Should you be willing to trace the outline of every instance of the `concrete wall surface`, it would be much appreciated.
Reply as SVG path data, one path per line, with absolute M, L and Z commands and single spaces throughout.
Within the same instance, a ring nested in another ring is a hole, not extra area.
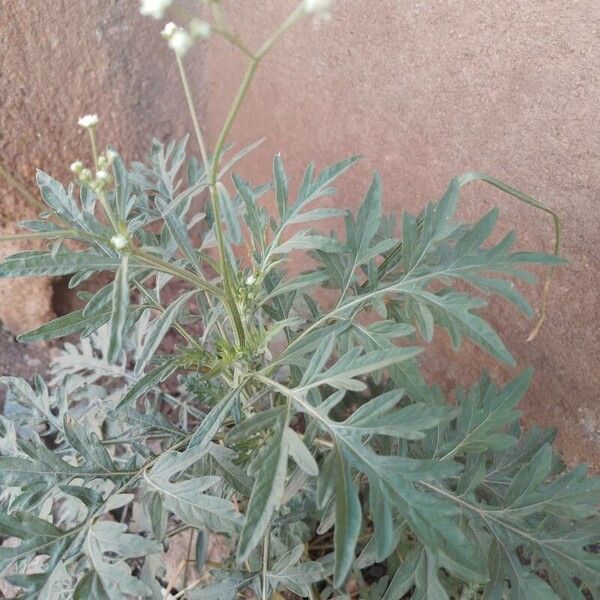
M 599 336 L 600 231 L 600 4 L 595 0 L 564 2 L 557 0 L 379 0 L 338 0 L 330 23 L 305 22 L 292 31 L 265 61 L 231 138 L 242 146 L 266 135 L 266 142 L 239 169 L 257 183 L 268 179 L 273 153 L 281 151 L 292 179 L 297 183 L 307 162 L 315 159 L 320 167 L 357 152 L 367 158 L 344 179 L 334 203 L 342 207 L 355 207 L 367 188 L 372 170 L 380 170 L 384 183 L 384 207 L 389 212 L 418 211 L 426 201 L 440 197 L 451 177 L 471 168 L 488 172 L 535 196 L 561 213 L 564 225 L 563 252 L 572 265 L 559 271 L 551 289 L 548 320 L 533 342 L 525 342 L 531 324 L 506 303 L 494 302 L 488 313 L 519 363 L 514 371 L 493 365 L 477 350 L 465 344 L 456 357 L 442 332 L 437 335 L 426 362 L 431 378 L 446 384 L 459 379 L 474 380 L 485 365 L 501 380 L 532 364 L 537 374 L 525 404 L 526 421 L 560 427 L 560 442 L 570 458 L 600 466 Z M 552 226 L 545 216 L 480 184 L 465 190 L 461 211 L 463 218 L 478 218 L 495 205 L 501 206 L 501 230 L 517 229 L 520 247 L 552 251 Z M 208 106 L 206 118 L 213 141 L 242 73 L 244 64 L 238 53 L 223 45 L 211 43 L 208 64 Z M 293 0 L 229 3 L 231 25 L 255 48 L 294 5 Z M 526 292 L 534 306 L 541 296 L 541 285 Z
M 340 194 L 331 200 L 338 206 L 355 208 L 367 188 L 372 170 L 380 170 L 384 181 L 384 207 L 388 212 L 418 211 L 426 201 L 440 197 L 451 177 L 467 169 L 484 170 L 520 188 L 559 211 L 564 221 L 564 252 L 572 265 L 559 271 L 551 289 L 548 320 L 534 341 L 525 342 L 531 324 L 505 303 L 494 302 L 487 312 L 520 364 L 514 371 L 493 364 L 467 343 L 456 356 L 440 331 L 425 360 L 430 377 L 450 389 L 454 380 L 473 381 L 485 366 L 501 380 L 532 364 L 538 373 L 524 406 L 527 421 L 561 428 L 560 443 L 570 461 L 585 461 L 600 469 L 599 371 L 599 278 L 600 110 L 600 4 L 595 0 L 434 0 L 338 0 L 330 23 L 307 20 L 294 28 L 265 61 L 230 138 L 240 147 L 266 135 L 265 143 L 239 166 L 240 173 L 258 184 L 269 177 L 273 153 L 281 151 L 294 184 L 309 160 L 323 166 L 355 152 L 367 157 L 339 183 Z M 4 0 L 0 2 L 0 159 L 29 184 L 38 166 L 65 180 L 69 162 L 88 153 L 85 135 L 74 123 L 83 113 L 98 112 L 103 120 L 100 130 L 103 143 L 113 142 L 129 159 L 142 157 L 153 134 L 165 140 L 190 129 L 174 64 L 158 34 L 161 24 L 139 17 L 137 0 Z M 204 49 L 194 49 L 186 58 L 208 135 L 213 143 L 243 72 L 244 62 L 238 53 L 219 41 L 210 41 Z M 546 217 L 480 184 L 465 190 L 460 215 L 473 220 L 497 204 L 502 207 L 501 230 L 517 229 L 521 247 L 552 250 L 552 230 Z M 256 47 L 294 5 L 294 0 L 223 1 L 228 19 L 249 45 Z M 52 314 L 50 281 L 0 287 L 0 319 L 16 330 Z M 0 183 L 0 230 L 11 231 L 14 218 L 28 213 L 22 202 Z M 538 305 L 542 285 L 526 291 L 533 305 Z

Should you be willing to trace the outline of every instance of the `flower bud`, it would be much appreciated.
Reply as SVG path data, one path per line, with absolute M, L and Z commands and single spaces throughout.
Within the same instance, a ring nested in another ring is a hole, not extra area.
M 85 128 L 89 128 L 94 127 L 99 123 L 99 119 L 97 114 L 88 114 L 78 119 L 78 123 L 81 127 Z
M 90 183 L 92 180 L 92 173 L 90 169 L 84 168 L 84 170 L 83 168 L 79 174 L 79 176 L 80 180 L 85 183 Z
M 191 37 L 188 32 L 182 29 L 177 29 L 171 36 L 168 42 L 170 48 L 175 51 L 178 56 L 182 56 L 193 46 L 193 41 Z
M 170 6 L 172 4 L 172 0 L 142 0 L 141 2 L 140 13 L 144 16 L 149 16 L 157 20 L 162 19 L 166 11 Z
M 101 170 L 104 170 L 109 164 L 109 162 L 106 156 L 102 155 L 101 154 L 98 158 L 98 165 Z
M 166 39 L 170 39 L 175 32 L 176 32 L 178 28 L 176 24 L 173 22 L 168 22 L 163 29 L 161 33 L 161 36 Z
M 80 174 L 84 168 L 82 161 L 78 160 L 71 163 L 70 167 L 70 171 L 76 174 Z
M 95 175 L 97 181 L 101 183 L 107 183 L 111 178 L 110 174 L 107 171 L 103 170 L 98 170 Z
M 123 249 L 128 245 L 128 241 L 126 237 L 120 234 L 113 236 L 110 241 L 112 245 L 115 249 L 119 251 Z
M 250 275 L 246 280 L 245 282 L 247 286 L 252 286 L 256 283 L 256 279 L 255 275 Z

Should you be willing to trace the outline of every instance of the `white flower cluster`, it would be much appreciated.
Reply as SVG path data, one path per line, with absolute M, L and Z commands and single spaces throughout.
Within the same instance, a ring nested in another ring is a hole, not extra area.
M 113 236 L 110 241 L 111 241 L 112 246 L 118 251 L 122 250 L 128 245 L 128 241 L 126 237 L 120 234 Z
M 153 18 L 158 20 L 163 18 L 166 11 L 170 6 L 172 4 L 172 0 L 142 0 L 141 3 L 140 13 L 145 16 L 149 16 Z
M 95 127 L 99 122 L 99 118 L 97 114 L 88 114 L 78 119 L 78 125 L 84 128 L 88 128 Z
M 179 26 L 172 22 L 167 23 L 161 33 L 162 37 L 168 40 L 168 46 L 180 56 L 184 56 L 192 46 L 195 39 L 200 38 L 207 39 L 211 34 L 211 27 L 208 22 L 197 19 L 193 19 L 189 25 L 189 31 Z
M 97 169 L 94 175 L 91 169 L 85 167 L 84 163 L 79 159 L 70 164 L 70 171 L 76 175 L 80 183 L 88 186 L 96 192 L 101 192 L 105 190 L 112 181 L 112 177 L 109 171 L 111 165 L 118 155 L 114 150 L 108 149 L 105 154 L 98 155 L 97 164 Z

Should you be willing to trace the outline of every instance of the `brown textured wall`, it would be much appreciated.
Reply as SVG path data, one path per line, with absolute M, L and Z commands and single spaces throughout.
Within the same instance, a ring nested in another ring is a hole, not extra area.
M 187 124 L 176 69 L 170 67 L 170 53 L 158 35 L 161 25 L 138 14 L 138 1 L 106 0 L 0 0 L 0 160 L 35 193 L 35 168 L 41 168 L 64 182 L 69 181 L 68 165 L 77 158 L 88 159 L 90 154 L 87 133 L 76 125 L 77 118 L 87 113 L 96 112 L 100 115 L 99 136 L 101 144 L 114 144 L 127 158 L 141 158 L 149 146 L 152 135 L 166 139 L 186 132 Z M 51 280 L 39 279 L 0 281 L 0 321 L 13 332 L 26 330 L 50 318 L 53 312 L 53 290 Z M 14 233 L 15 221 L 36 214 L 0 179 L 0 233 Z M 4 244 L 0 245 L 0 257 L 33 244 Z
M 369 173 L 377 168 L 383 175 L 387 211 L 418 210 L 425 201 L 439 197 L 452 176 L 468 169 L 484 170 L 534 195 L 559 211 L 564 220 L 564 253 L 573 263 L 561 271 L 552 287 L 548 320 L 534 342 L 525 342 L 530 324 L 506 304 L 495 303 L 492 318 L 518 361 L 518 370 L 531 363 L 538 373 L 525 405 L 527 420 L 561 428 L 560 441 L 570 460 L 584 460 L 600 468 L 599 337 L 600 304 L 598 300 L 599 271 L 600 185 L 600 4 L 596 0 L 564 1 L 416 0 L 339 0 L 331 23 L 302 23 L 287 37 L 265 63 L 232 136 L 240 145 L 268 136 L 262 147 L 241 168 L 257 182 L 268 178 L 272 154 L 280 150 L 296 183 L 306 162 L 314 159 L 321 166 L 353 153 L 364 153 L 367 159 L 347 177 L 335 202 L 340 206 L 355 206 L 368 185 Z M 502 229 L 517 228 L 522 246 L 552 250 L 551 226 L 540 214 L 481 185 L 465 192 L 461 211 L 464 217 L 477 218 L 497 202 L 502 208 Z M 242 72 L 242 62 L 234 52 L 220 44 L 211 46 L 209 65 L 210 96 L 207 119 L 213 139 Z M 478 351 L 465 345 L 458 357 L 451 356 L 450 346 L 440 332 L 427 366 L 433 378 L 446 384 L 466 374 L 471 381 L 487 361 Z M 245 39 L 259 41 L 287 12 L 294 0 L 239 3 L 231 19 Z M 494 365 L 492 372 L 502 378 L 514 372 Z M 541 286 L 527 293 L 534 303 L 540 297 Z
M 483 0 L 339 0 L 331 24 L 307 22 L 297 27 L 267 60 L 232 136 L 241 145 L 267 135 L 264 145 L 240 167 L 246 176 L 260 182 L 269 176 L 271 156 L 280 150 L 296 183 L 305 164 L 314 158 L 321 166 L 356 152 L 368 157 L 345 179 L 336 203 L 355 207 L 366 188 L 372 169 L 383 172 L 387 211 L 418 210 L 425 201 L 439 197 L 451 176 L 474 167 L 503 178 L 557 208 L 564 218 L 564 253 L 573 263 L 554 282 L 547 323 L 533 342 L 525 343 L 530 324 L 505 304 L 495 304 L 492 318 L 522 367 L 531 363 L 538 372 L 525 406 L 527 420 L 561 427 L 561 443 L 569 460 L 585 460 L 600 468 L 599 367 L 599 267 L 600 113 L 600 4 L 595 0 L 513 0 L 506 2 Z M 137 0 L 0 0 L 0 158 L 29 184 L 38 166 L 66 180 L 68 163 L 88 152 L 85 137 L 74 123 L 83 113 L 98 112 L 103 120 L 101 139 L 116 144 L 130 159 L 143 155 L 152 134 L 166 139 L 189 128 L 173 61 L 157 35 L 160 25 L 137 16 Z M 206 69 L 199 49 L 188 57 L 197 97 L 208 97 L 204 118 L 213 141 L 242 72 L 242 62 L 231 49 L 212 41 Z M 541 216 L 482 186 L 465 191 L 462 216 L 476 218 L 496 203 L 502 205 L 502 228 L 517 228 L 523 246 L 551 249 L 551 228 Z M 0 320 L 14 329 L 28 328 L 52 313 L 50 282 L 32 281 L 0 283 Z M 465 375 L 472 380 L 488 361 L 467 344 L 455 358 L 443 334 L 438 335 L 427 362 L 431 377 L 447 385 Z M 284 16 L 295 0 L 263 0 L 256 2 L 228 2 L 239 13 L 230 17 L 242 35 L 257 42 Z M 0 182 L 0 231 L 12 231 L 14 216 L 27 214 L 20 200 Z M 494 365 L 491 372 L 503 378 L 512 372 Z M 528 293 L 534 304 L 542 289 Z

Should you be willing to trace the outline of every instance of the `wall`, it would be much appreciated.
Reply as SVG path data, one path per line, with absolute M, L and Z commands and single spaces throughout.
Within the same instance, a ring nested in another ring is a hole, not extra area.
M 525 342 L 531 324 L 506 304 L 494 302 L 492 320 L 519 362 L 516 370 L 493 367 L 480 352 L 466 344 L 456 358 L 442 332 L 436 338 L 436 351 L 430 352 L 427 362 L 430 377 L 446 385 L 463 376 L 472 381 L 486 364 L 501 380 L 532 364 L 538 372 L 525 404 L 526 421 L 561 427 L 560 442 L 570 460 L 582 460 L 600 468 L 599 335 L 600 304 L 597 292 L 599 273 L 600 112 L 597 105 L 600 94 L 600 5 L 597 0 L 563 1 L 417 0 L 339 0 L 330 23 L 306 22 L 298 26 L 266 61 L 231 138 L 241 146 L 267 135 L 262 147 L 240 169 L 257 183 L 268 179 L 272 155 L 280 150 L 296 183 L 306 163 L 313 159 L 321 166 L 356 152 L 367 157 L 345 180 L 335 201 L 339 207 L 356 206 L 375 168 L 383 175 L 387 211 L 417 210 L 427 201 L 440 196 L 451 176 L 470 169 L 484 170 L 524 190 L 555 208 L 564 219 L 564 253 L 572 265 L 560 271 L 552 287 L 548 320 L 533 342 Z M 496 204 L 502 207 L 501 230 L 517 229 L 521 247 L 552 250 L 552 229 L 547 218 L 481 184 L 465 191 L 461 212 L 465 218 L 477 218 Z M 211 91 L 206 118 L 213 141 L 242 73 L 243 60 L 224 44 L 212 44 L 208 64 L 208 87 Z M 264 2 L 239 4 L 231 20 L 243 38 L 255 47 L 294 4 L 292 0 Z M 540 299 L 541 285 L 527 293 L 534 306 Z
M 239 167 L 254 182 L 268 179 L 272 155 L 281 150 L 295 182 L 308 160 L 324 165 L 352 153 L 365 153 L 366 159 L 343 181 L 336 204 L 355 207 L 366 189 L 372 169 L 381 170 L 385 185 L 384 207 L 389 211 L 418 210 L 425 201 L 439 197 L 451 176 L 473 167 L 503 178 L 556 208 L 564 220 L 564 251 L 572 266 L 559 272 L 552 289 L 548 320 L 534 342 L 525 342 L 531 324 L 504 303 L 494 303 L 492 318 L 522 367 L 532 364 L 538 372 L 525 404 L 526 421 L 561 427 L 560 443 L 570 461 L 585 460 L 600 468 L 598 374 L 600 304 L 597 299 L 600 168 L 600 114 L 598 110 L 600 49 L 600 4 L 595 0 L 564 1 L 415 0 L 339 0 L 331 23 L 306 22 L 296 27 L 266 61 L 231 138 L 240 145 L 268 136 L 262 147 Z M 116 144 L 128 158 L 142 157 L 153 133 L 164 140 L 190 129 L 173 61 L 157 34 L 161 24 L 139 17 L 135 0 L 59 0 L 51 3 L 29 0 L 5 0 L 0 6 L 0 158 L 31 187 L 37 166 L 66 181 L 68 163 L 88 153 L 86 135 L 74 124 L 80 115 L 97 111 L 102 119 L 101 140 Z M 206 66 L 200 49 L 186 58 L 212 142 L 244 69 L 239 56 L 219 42 L 211 43 Z M 540 215 L 487 188 L 478 186 L 465 191 L 461 215 L 474 219 L 496 204 L 502 206 L 502 230 L 517 228 L 523 246 L 551 250 L 551 227 Z M 0 282 L 0 320 L 16 332 L 49 318 L 54 311 L 52 283 L 39 280 Z M 456 378 L 474 379 L 486 364 L 500 380 L 517 372 L 493 365 L 467 344 L 456 357 L 441 333 L 426 360 L 430 377 L 450 388 Z M 231 21 L 255 47 L 293 5 L 293 0 L 237 2 Z M 0 232 L 12 232 L 15 218 L 31 214 L 17 196 L 0 183 Z M 528 292 L 533 304 L 538 302 L 542 286 Z M 14 246 L 1 245 L 0 253 L 13 252 Z
M 104 0 L 57 0 L 53 2 L 25 0 L 3 0 L 0 4 L 0 160 L 35 193 L 35 172 L 39 167 L 65 183 L 70 181 L 69 164 L 76 159 L 90 160 L 89 142 L 85 131 L 76 125 L 77 118 L 92 111 L 100 115 L 99 136 L 101 145 L 113 144 L 128 158 L 144 157 L 153 135 L 163 138 L 181 135 L 188 129 L 176 67 L 171 64 L 171 54 L 158 35 L 161 25 L 138 14 L 138 1 Z M 61 295 L 53 293 L 56 282 L 42 278 L 0 281 L 0 321 L 14 332 L 27 330 L 52 317 L 55 309 L 60 311 Z M 0 234 L 15 233 L 15 221 L 36 215 L 22 199 L 0 179 Z M 34 245 L 29 243 L 0 243 L 0 257 Z

